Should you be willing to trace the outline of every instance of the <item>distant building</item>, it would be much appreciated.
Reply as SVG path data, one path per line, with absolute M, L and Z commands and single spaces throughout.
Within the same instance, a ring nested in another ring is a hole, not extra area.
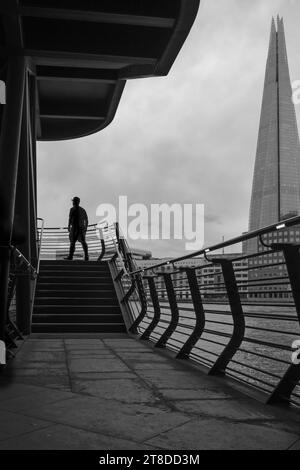
M 198 258 L 192 258 L 177 262 L 176 261 L 175 268 L 190 267 L 197 267 L 201 268 L 197 272 L 199 286 L 203 300 L 225 299 L 222 271 L 220 264 L 212 264 L 202 257 Z M 186 276 L 182 273 L 177 273 L 172 276 L 173 284 L 177 294 L 177 300 L 191 302 L 191 294 Z M 234 265 L 237 270 L 236 275 L 236 279 L 239 286 L 240 295 L 247 294 L 247 285 L 248 273 L 247 268 L 248 264 L 247 260 L 241 260 L 234 263 Z M 147 260 L 138 260 L 137 264 L 139 268 L 145 269 L 160 263 L 171 261 L 171 258 Z M 157 291 L 160 299 L 167 299 L 167 294 L 163 278 L 158 276 L 156 285 Z M 241 252 L 237 254 L 219 254 L 215 256 L 219 258 L 233 259 L 241 256 Z M 173 272 L 175 267 L 171 264 L 157 268 L 158 272 Z
M 286 219 L 299 215 L 300 207 L 300 145 L 295 110 L 292 98 L 292 90 L 287 55 L 283 20 L 277 17 L 277 31 L 274 19 L 272 21 L 269 49 L 266 70 L 257 148 L 253 180 L 249 222 L 249 232 Z M 283 257 L 282 253 L 274 253 L 258 258 L 249 259 L 249 267 L 266 266 L 262 269 L 250 269 L 249 274 L 250 283 L 256 279 L 273 278 L 280 276 L 284 272 Z M 300 243 L 300 227 L 293 227 L 264 236 L 264 241 L 268 244 L 277 242 Z M 250 297 L 282 298 L 291 295 L 280 291 L 286 290 L 286 286 L 280 285 L 273 286 L 249 288 L 251 292 Z M 244 244 L 244 249 L 248 254 L 266 250 L 256 238 Z

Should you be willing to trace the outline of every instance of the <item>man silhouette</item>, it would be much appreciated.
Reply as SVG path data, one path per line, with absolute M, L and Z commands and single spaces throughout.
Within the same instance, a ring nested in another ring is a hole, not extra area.
M 70 242 L 70 248 L 69 255 L 66 259 L 72 261 L 75 250 L 75 245 L 77 241 L 81 242 L 84 252 L 86 262 L 89 260 L 88 253 L 88 247 L 85 238 L 86 233 L 88 225 L 88 218 L 85 209 L 79 206 L 80 200 L 79 196 L 72 199 L 73 205 L 74 206 L 70 209 L 68 227 Z

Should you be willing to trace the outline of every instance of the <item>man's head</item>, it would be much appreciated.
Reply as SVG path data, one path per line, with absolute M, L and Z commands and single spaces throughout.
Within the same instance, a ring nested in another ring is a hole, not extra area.
M 74 206 L 79 206 L 80 200 L 80 198 L 76 196 L 72 199 L 73 205 Z

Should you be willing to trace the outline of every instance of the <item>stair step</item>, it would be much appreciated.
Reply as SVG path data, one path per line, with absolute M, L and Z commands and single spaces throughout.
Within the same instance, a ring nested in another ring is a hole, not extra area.
M 76 298 L 65 296 L 67 297 L 37 297 L 35 300 L 35 306 L 37 307 L 46 305 L 51 306 L 57 306 L 55 305 L 64 306 L 77 306 L 86 305 L 84 306 L 97 305 L 105 306 L 108 305 L 113 306 L 118 305 L 118 301 L 116 295 L 114 297 L 102 298 L 97 297 L 95 298 L 91 298 L 87 297 L 81 298 L 80 297 Z
M 43 290 L 72 290 L 77 289 L 89 291 L 90 290 L 114 290 L 113 283 L 108 281 L 107 282 L 95 283 L 88 283 L 84 282 L 80 283 L 68 282 L 69 283 L 63 282 L 50 282 L 52 283 L 44 282 L 38 282 L 37 285 L 36 291 Z
M 45 271 L 47 270 L 43 270 L 39 272 L 39 278 L 50 277 L 75 277 L 88 278 L 92 277 L 99 278 L 111 278 L 110 273 L 96 270 L 86 270 L 88 271 L 81 270 L 75 271 L 77 270 L 65 270 L 57 271 L 51 270 Z
M 83 333 L 87 332 L 100 333 L 113 333 L 126 332 L 126 328 L 123 322 L 121 323 L 88 323 L 84 324 L 80 323 L 61 323 L 57 324 L 47 323 L 36 323 L 32 324 L 32 332 L 35 333 L 69 333 L 67 332 L 73 333 L 78 332 Z
M 40 282 L 47 283 L 58 283 L 62 282 L 69 283 L 95 283 L 104 282 L 112 284 L 112 280 L 105 276 L 101 277 L 102 276 L 81 276 L 83 275 L 78 276 L 74 276 L 70 275 L 66 276 L 61 276 L 39 275 L 38 281 L 38 285 Z
M 104 314 L 120 314 L 120 309 L 118 305 L 51 305 L 35 305 L 34 307 L 33 314 L 49 314 L 47 313 L 56 314 L 82 314 L 80 315 L 90 314 L 94 313 L 99 315 Z
M 92 290 L 93 289 L 84 289 L 86 290 L 78 289 L 64 289 L 60 290 L 54 289 L 37 289 L 36 291 L 35 300 L 46 297 L 49 298 L 62 298 L 66 297 L 71 298 L 97 298 L 101 299 L 110 298 L 115 298 L 115 293 L 114 289 L 104 289 L 100 288 Z
M 50 276 L 72 276 L 93 277 L 105 277 L 109 278 L 111 277 L 109 272 L 102 270 L 95 269 L 77 270 L 57 270 L 51 269 L 53 270 L 40 270 L 39 275 L 39 277 Z
M 122 315 L 120 314 L 101 314 L 103 315 L 95 314 L 88 314 L 84 315 L 78 314 L 33 314 L 33 323 L 68 323 L 108 323 L 113 324 L 118 323 L 122 323 L 123 321 Z
M 107 262 L 90 261 L 86 262 L 82 260 L 75 261 L 61 260 L 41 260 L 40 271 L 37 282 L 32 321 L 32 333 L 39 333 L 123 333 L 127 331 L 116 294 L 114 285 Z
M 56 266 L 62 266 L 66 265 L 75 266 L 82 265 L 87 266 L 91 266 L 95 265 L 100 266 L 108 266 L 108 263 L 104 261 L 100 262 L 96 260 L 86 261 L 85 262 L 82 258 L 77 260 L 41 260 L 40 262 L 40 266 L 50 265 L 51 266 L 55 265 Z
M 107 264 L 103 265 L 99 264 L 91 264 L 87 263 L 83 264 L 79 264 L 75 263 L 77 264 L 59 264 L 61 265 L 53 264 L 46 264 L 40 265 L 40 269 L 43 270 L 66 270 L 96 270 L 105 271 L 109 272 L 109 268 Z

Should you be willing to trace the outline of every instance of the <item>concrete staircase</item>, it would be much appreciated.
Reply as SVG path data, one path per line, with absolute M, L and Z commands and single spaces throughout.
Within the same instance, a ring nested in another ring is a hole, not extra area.
M 88 261 L 46 260 L 41 262 L 39 277 L 38 276 L 32 322 L 32 332 L 37 333 L 111 332 L 126 332 L 125 326 L 107 262 Z

